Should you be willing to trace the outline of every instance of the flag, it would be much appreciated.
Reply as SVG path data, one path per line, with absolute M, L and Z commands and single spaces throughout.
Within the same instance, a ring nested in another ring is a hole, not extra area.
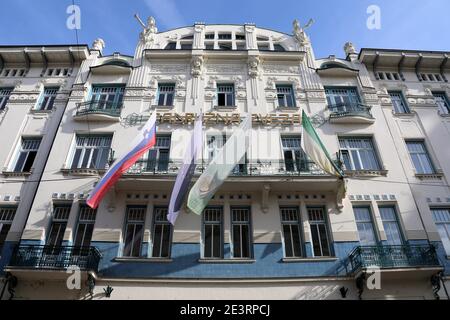
M 202 150 L 202 114 L 200 114 L 199 118 L 196 120 L 190 143 L 187 147 L 181 169 L 179 170 L 171 196 L 168 210 L 167 219 L 174 225 L 177 218 L 183 202 L 188 190 L 188 188 L 194 174 L 196 163 L 195 163 L 198 152 Z
M 156 112 L 153 113 L 138 135 L 131 144 L 130 150 L 116 160 L 100 180 L 90 194 L 86 202 L 91 208 L 95 209 L 110 187 L 114 185 L 123 173 L 127 171 L 144 153 L 155 145 L 156 141 Z
M 188 197 L 188 208 L 196 214 L 201 214 L 203 210 L 216 192 L 236 166 L 244 157 L 250 143 L 250 138 L 252 122 L 252 117 L 250 113 L 227 141 L 223 147 L 213 159 L 194 185 L 191 190 Z
M 302 148 L 307 155 L 312 160 L 327 173 L 340 177 L 344 176 L 343 175 L 342 171 L 331 158 L 328 152 L 324 146 L 315 130 L 312 125 L 304 110 L 302 110 L 302 127 L 301 144 Z

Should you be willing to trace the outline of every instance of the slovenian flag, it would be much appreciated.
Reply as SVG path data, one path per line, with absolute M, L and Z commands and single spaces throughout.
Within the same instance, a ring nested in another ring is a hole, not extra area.
M 154 146 L 156 142 L 156 112 L 154 111 L 149 120 L 145 124 L 138 135 L 132 143 L 129 151 L 115 161 L 91 192 L 86 202 L 91 208 L 95 209 L 110 187 L 114 185 L 124 172 L 125 172 L 148 150 Z
M 195 171 L 196 165 L 195 161 L 198 153 L 202 150 L 202 114 L 200 114 L 199 118 L 196 120 L 190 143 L 187 148 L 183 162 L 176 179 L 169 203 L 168 213 L 167 217 L 168 221 L 174 225 L 182 206 L 183 201 L 188 191 L 189 186 Z

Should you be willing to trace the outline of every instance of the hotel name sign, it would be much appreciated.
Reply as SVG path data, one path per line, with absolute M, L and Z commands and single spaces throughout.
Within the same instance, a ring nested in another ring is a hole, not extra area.
M 253 124 L 268 125 L 286 125 L 301 124 L 301 118 L 300 114 L 278 113 L 261 114 L 255 113 L 251 115 Z M 203 123 L 206 125 L 222 124 L 226 125 L 235 124 L 239 124 L 245 117 L 238 113 L 222 113 L 211 112 L 203 114 Z M 186 113 L 182 114 L 178 113 L 157 113 L 157 119 L 159 123 L 182 124 L 189 124 L 195 121 L 197 114 L 195 113 Z

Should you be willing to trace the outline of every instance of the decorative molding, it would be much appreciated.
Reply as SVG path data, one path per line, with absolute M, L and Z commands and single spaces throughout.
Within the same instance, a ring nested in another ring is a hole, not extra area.
M 292 66 L 273 64 L 263 64 L 262 69 L 263 67 L 263 72 L 267 74 L 299 74 L 301 69 L 297 66 Z
M 232 64 L 210 64 L 206 65 L 206 71 L 209 73 L 242 73 L 244 69 L 242 65 Z
M 150 72 L 157 73 L 186 73 L 187 71 L 187 66 L 184 64 L 151 64 L 150 67 Z

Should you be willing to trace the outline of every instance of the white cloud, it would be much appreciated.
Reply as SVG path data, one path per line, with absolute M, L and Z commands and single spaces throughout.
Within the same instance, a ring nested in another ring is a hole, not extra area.
M 174 1 L 172 0 L 145 0 L 147 7 L 151 10 L 151 14 L 156 18 L 158 24 L 159 24 L 166 28 L 170 28 L 184 26 L 186 25 L 184 18 L 178 9 Z

